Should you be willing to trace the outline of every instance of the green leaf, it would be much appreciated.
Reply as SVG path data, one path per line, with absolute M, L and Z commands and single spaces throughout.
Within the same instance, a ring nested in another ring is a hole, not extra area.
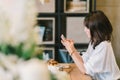
M 5 53 L 6 55 L 8 53 L 7 48 L 9 47 L 5 44 L 1 44 L 0 47 L 1 52 Z

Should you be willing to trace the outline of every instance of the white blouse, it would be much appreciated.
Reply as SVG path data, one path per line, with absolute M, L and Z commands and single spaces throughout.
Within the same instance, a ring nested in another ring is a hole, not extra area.
M 96 49 L 93 49 L 93 45 L 89 44 L 88 48 L 86 52 L 87 53 L 84 53 L 82 57 L 84 62 L 85 70 L 86 68 L 86 73 L 92 76 L 94 78 L 92 79 L 99 80 L 116 80 L 120 78 L 120 71 L 115 60 L 115 58 L 113 50 L 111 44 L 111 42 L 105 41 L 104 41 L 99 44 L 99 45 L 94 48 Z

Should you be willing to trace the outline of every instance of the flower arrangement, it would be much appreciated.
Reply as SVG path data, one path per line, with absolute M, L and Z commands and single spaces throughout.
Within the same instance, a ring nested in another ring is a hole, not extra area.
M 41 79 L 45 80 L 49 80 L 49 73 L 45 66 L 46 66 L 45 63 L 36 58 L 32 59 L 32 57 L 36 54 L 34 54 L 36 50 L 36 37 L 37 35 L 35 31 L 34 33 L 34 27 L 36 23 L 37 10 L 36 9 L 35 4 L 35 0 L 0 0 L 0 80 L 33 80 L 34 77 L 37 80 Z M 36 76 L 32 76 L 34 73 L 39 74 L 41 75 L 39 78 L 36 74 Z M 42 75 L 40 69 L 38 68 L 42 68 L 44 71 Z M 27 77 L 30 76 L 32 77 Z
M 35 44 L 36 46 L 35 39 L 35 33 L 33 29 L 36 22 L 36 19 L 37 11 L 34 5 L 35 5 L 35 1 L 31 0 L 29 0 L 29 3 L 28 0 L 12 0 L 12 2 L 10 2 L 10 5 L 8 0 L 1 0 L 0 5 L 0 51 L 6 54 L 15 54 L 22 58 L 27 59 L 31 57 L 32 53 L 34 53 L 35 49 Z M 18 3 L 20 4 L 17 4 Z
M 57 80 L 55 77 L 50 78 L 50 73 L 47 68 L 47 64 L 43 61 L 39 59 L 34 57 L 37 50 L 36 46 L 36 42 L 37 32 L 35 32 L 34 27 L 36 23 L 37 11 L 35 0 L 0 0 L 0 80 Z M 62 77 L 61 78 L 59 74 L 58 78 L 58 80 L 62 80 L 66 80 L 66 78 Z M 43 2 L 44 4 L 44 0 L 39 0 Z M 62 75 L 65 74 L 64 72 Z M 41 51 L 40 49 L 39 53 Z M 60 74 L 62 73 L 58 73 Z M 57 75 L 56 76 L 57 78 Z

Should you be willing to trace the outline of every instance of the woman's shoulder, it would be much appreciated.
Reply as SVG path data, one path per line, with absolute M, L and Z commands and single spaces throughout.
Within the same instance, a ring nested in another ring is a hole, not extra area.
M 111 41 L 103 41 L 99 44 L 104 45 L 112 44 L 111 43 Z
M 101 48 L 99 47 L 104 48 L 110 46 L 111 46 L 111 42 L 109 41 L 103 41 L 97 46 L 95 47 L 97 48 Z

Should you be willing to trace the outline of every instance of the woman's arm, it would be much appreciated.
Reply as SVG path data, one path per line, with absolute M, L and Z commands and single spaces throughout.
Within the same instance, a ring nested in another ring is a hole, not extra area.
M 76 49 L 75 49 L 73 40 L 65 39 L 65 38 L 62 34 L 61 39 L 62 39 L 61 42 L 65 47 L 71 56 L 77 66 L 82 73 L 85 74 L 86 70 L 85 71 L 84 63 L 82 58 L 79 54 L 79 51 L 78 53 Z
M 74 52 L 71 56 L 75 63 L 79 69 L 83 74 L 86 74 L 86 69 L 85 71 L 84 63 L 82 58 L 79 54 L 79 52 L 75 51 L 77 52 Z

